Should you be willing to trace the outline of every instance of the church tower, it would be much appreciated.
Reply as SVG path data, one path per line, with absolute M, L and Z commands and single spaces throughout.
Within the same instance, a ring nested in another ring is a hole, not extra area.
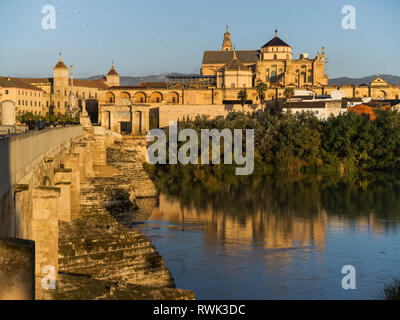
M 120 77 L 119 75 L 114 68 L 114 64 L 112 62 L 112 66 L 110 70 L 106 76 L 106 84 L 111 87 L 116 86 L 120 86 Z
M 222 51 L 232 51 L 232 45 L 231 36 L 228 30 L 228 26 L 226 26 L 226 31 L 224 35 L 224 39 L 222 47 Z
M 54 82 L 54 88 L 62 91 L 67 89 L 69 85 L 68 73 L 68 69 L 66 65 L 64 64 L 62 60 L 61 54 L 60 52 L 59 61 L 53 70 Z

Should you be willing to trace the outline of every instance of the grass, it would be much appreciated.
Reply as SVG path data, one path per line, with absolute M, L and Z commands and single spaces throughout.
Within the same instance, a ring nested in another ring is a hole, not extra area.
M 400 300 L 400 281 L 399 279 L 395 279 L 391 284 L 388 284 L 384 286 L 382 298 L 384 300 Z

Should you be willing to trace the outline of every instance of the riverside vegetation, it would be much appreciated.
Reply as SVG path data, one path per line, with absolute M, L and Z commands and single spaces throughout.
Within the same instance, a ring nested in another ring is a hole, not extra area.
M 277 208 L 281 204 L 292 206 L 307 214 L 313 214 L 316 208 L 304 206 L 321 200 L 328 211 L 341 215 L 342 211 L 356 216 L 367 210 L 370 202 L 381 202 L 382 215 L 400 221 L 396 210 L 390 210 L 391 197 L 400 192 L 400 181 L 398 171 L 400 167 L 400 113 L 389 110 L 378 110 L 376 121 L 371 121 L 367 115 L 360 116 L 352 112 L 323 120 L 318 120 L 312 113 L 290 114 L 272 113 L 268 110 L 261 113 L 246 114 L 234 112 L 225 117 L 210 119 L 206 117 L 198 117 L 192 120 L 187 119 L 179 123 L 179 129 L 192 128 L 200 134 L 200 129 L 255 129 L 255 169 L 252 176 L 235 177 L 233 165 L 145 165 L 146 169 L 162 193 L 176 194 L 185 205 L 199 207 L 210 199 L 215 210 L 222 210 L 243 217 L 264 206 Z M 390 288 L 385 288 L 385 298 L 389 297 L 388 292 L 398 291 L 398 281 Z M 359 202 L 362 207 L 355 208 L 349 199 L 354 198 L 365 199 Z M 274 196 L 265 201 L 265 192 Z M 275 205 L 267 202 L 274 198 Z M 221 159 L 224 151 L 221 143 Z M 378 199 L 370 195 L 380 194 Z M 387 193 L 388 187 L 393 193 Z M 201 188 L 202 192 L 194 191 Z

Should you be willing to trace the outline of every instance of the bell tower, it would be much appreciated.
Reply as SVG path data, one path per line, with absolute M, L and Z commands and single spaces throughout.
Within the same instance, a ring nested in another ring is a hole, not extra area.
M 224 39 L 222 47 L 223 52 L 224 51 L 232 51 L 232 46 L 231 35 L 228 30 L 228 24 L 226 27 L 226 31 L 224 35 Z

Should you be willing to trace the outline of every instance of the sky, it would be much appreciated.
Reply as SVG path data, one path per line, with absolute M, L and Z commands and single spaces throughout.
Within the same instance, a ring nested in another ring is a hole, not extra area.
M 120 75 L 129 76 L 160 74 L 172 72 L 199 73 L 204 50 L 220 50 L 226 25 L 230 26 L 233 45 L 239 50 L 252 50 L 259 49 L 274 36 L 274 30 L 278 29 L 278 36 L 290 45 L 296 58 L 302 53 L 308 53 L 313 58 L 324 45 L 329 62 L 326 69 L 330 79 L 341 76 L 360 77 L 376 74 L 389 74 L 400 75 L 400 43 L 399 39 L 400 23 L 398 16 L 400 9 L 400 0 L 322 0 L 290 1 L 250 0 L 244 1 L 228 0 L 79 0 L 0 0 L 0 76 L 48 77 L 52 75 L 52 68 L 57 63 L 60 50 L 65 64 L 74 66 L 76 78 L 107 74 L 113 60 Z M 356 10 L 356 30 L 346 30 L 342 28 L 342 8 L 346 5 L 352 5 Z M 46 5 L 53 5 L 56 10 L 56 28 L 52 30 L 42 29 L 42 8 Z

